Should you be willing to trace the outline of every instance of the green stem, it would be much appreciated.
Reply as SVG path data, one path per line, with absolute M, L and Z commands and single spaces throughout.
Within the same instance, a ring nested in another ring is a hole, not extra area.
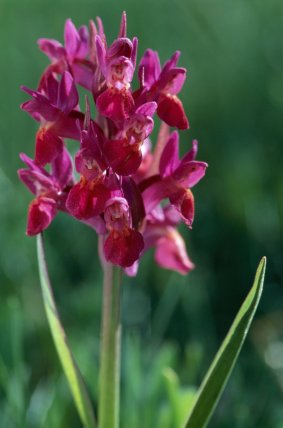
M 65 374 L 79 414 L 83 425 L 86 428 L 95 428 L 96 424 L 94 418 L 91 402 L 81 374 L 68 343 L 67 338 L 58 313 L 48 272 L 47 264 L 45 256 L 43 237 L 41 233 L 37 237 L 37 246 L 40 281 L 42 291 L 43 301 L 49 325 L 61 364 Z
M 98 406 L 99 424 L 99 428 L 118 428 L 119 424 L 119 409 L 120 387 L 120 341 L 121 337 L 120 318 L 120 302 L 121 280 L 121 269 L 109 263 L 104 263 L 104 270 L 103 297 L 103 307 L 101 337 L 100 370 L 99 377 L 99 402 Z

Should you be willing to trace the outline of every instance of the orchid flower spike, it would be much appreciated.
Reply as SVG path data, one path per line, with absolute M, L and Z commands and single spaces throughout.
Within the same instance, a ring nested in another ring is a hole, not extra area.
M 186 80 L 186 69 L 177 65 L 181 52 L 175 52 L 161 67 L 158 53 L 150 49 L 146 50 L 137 66 L 138 39 L 127 35 L 127 16 L 123 11 L 117 38 L 111 43 L 107 42 L 102 20 L 98 18 L 87 26 L 76 27 L 70 18 L 65 22 L 64 43 L 51 39 L 41 38 L 38 42 L 39 49 L 49 58 L 50 63 L 44 71 L 35 90 L 22 86 L 22 90 L 31 97 L 20 107 L 40 124 L 35 139 L 34 160 L 23 154 L 19 155 L 27 167 L 19 170 L 19 177 L 34 196 L 28 209 L 27 234 L 33 236 L 48 228 L 59 210 L 95 229 L 102 238 L 102 252 L 105 260 L 123 268 L 127 275 L 136 275 L 141 256 L 150 248 L 154 248 L 155 260 L 162 267 L 184 274 L 195 268 L 186 251 L 186 244 L 176 227 L 182 221 L 191 228 L 195 214 L 195 202 L 192 189 L 205 175 L 207 163 L 196 160 L 198 142 L 193 140 L 191 150 L 179 159 L 179 135 L 177 129 L 170 131 L 170 127 L 185 130 L 190 126 L 179 95 Z M 161 128 L 156 145 L 151 139 L 156 116 L 161 120 Z M 78 142 L 73 159 L 68 151 L 68 138 Z M 89 92 L 85 105 L 80 98 L 79 85 Z M 138 87 L 133 88 L 136 68 L 138 76 Z

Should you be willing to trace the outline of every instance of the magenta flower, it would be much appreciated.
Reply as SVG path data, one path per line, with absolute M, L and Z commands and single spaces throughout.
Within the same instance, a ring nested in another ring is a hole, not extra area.
M 107 141 L 104 147 L 104 151 L 110 166 L 117 174 L 124 175 L 129 175 L 135 173 L 139 167 L 142 161 L 142 146 L 145 139 L 149 136 L 153 129 L 154 123 L 152 116 L 154 115 L 157 106 L 155 102 L 150 102 L 144 104 L 136 109 L 136 110 L 131 116 L 131 117 L 124 121 L 122 129 L 117 134 L 115 139 Z
M 160 266 L 185 274 L 195 267 L 187 254 L 184 241 L 176 228 L 181 219 L 191 228 L 195 212 L 194 199 L 191 188 L 197 184 L 205 174 L 207 164 L 196 160 L 197 142 L 193 141 L 193 148 L 180 160 L 178 155 L 179 139 L 177 131 L 170 133 L 168 125 L 183 129 L 189 127 L 182 103 L 177 96 L 185 82 L 186 70 L 176 66 L 180 53 L 175 53 L 161 68 L 157 52 L 148 49 L 141 60 L 138 71 L 140 87 L 132 89 L 137 54 L 137 38 L 130 39 L 126 35 L 126 16 L 123 12 L 118 38 L 108 45 L 101 20 L 97 18 L 97 27 L 91 20 L 89 32 L 84 25 L 78 31 L 70 19 L 65 24 L 65 45 L 50 39 L 39 39 L 39 47 L 52 61 L 42 75 L 37 91 L 22 87 L 32 98 L 21 106 L 27 112 L 40 124 L 36 137 L 34 161 L 22 153 L 21 157 L 28 169 L 19 169 L 19 177 L 35 196 L 29 207 L 27 235 L 36 235 L 47 228 L 59 209 L 93 228 L 101 235 L 103 243 L 102 250 L 105 260 L 122 267 L 128 275 L 136 274 L 141 255 L 151 247 L 155 248 L 155 260 Z M 77 85 L 81 85 L 88 90 L 94 102 L 96 114 L 92 117 L 90 103 L 87 99 L 85 112 L 81 112 Z M 65 147 L 65 138 L 72 138 L 80 143 L 73 161 Z M 154 125 L 155 112 L 162 121 L 161 128 L 156 146 L 150 140 Z M 72 163 L 77 171 L 78 179 L 72 176 Z
M 155 248 L 155 260 L 161 267 L 172 270 L 184 275 L 191 271 L 194 267 L 194 265 L 187 254 L 184 240 L 176 228 L 181 219 L 180 215 L 172 206 L 168 205 L 164 208 L 159 205 L 148 215 L 145 229 L 143 232 L 143 236 L 145 244 L 144 251 L 145 251 L 152 247 Z M 138 270 L 138 262 L 136 261 L 133 265 L 126 269 L 126 273 L 131 276 L 136 275 Z
M 203 162 L 195 161 L 195 157 L 197 153 L 197 141 L 193 140 L 193 148 L 180 161 L 178 156 L 179 142 L 179 138 L 178 134 L 175 130 L 170 136 L 160 158 L 159 170 L 160 174 L 154 177 L 153 181 L 146 182 L 142 187 L 144 188 L 143 196 L 145 203 L 146 211 L 149 212 L 164 198 L 169 198 L 170 202 L 179 212 L 184 222 L 191 228 L 194 218 L 194 198 L 190 188 L 197 184 L 205 174 L 207 163 Z
M 82 26 L 77 30 L 72 21 L 68 19 L 65 24 L 65 29 L 64 34 L 65 44 L 64 46 L 59 42 L 53 39 L 42 38 L 38 40 L 38 45 L 41 51 L 42 51 L 48 56 L 52 63 L 47 68 L 44 73 L 41 80 L 40 87 L 43 82 L 50 74 L 55 73 L 61 74 L 66 71 L 70 71 L 76 83 L 81 85 L 90 90 L 92 86 L 92 77 L 95 70 L 95 66 L 87 57 L 89 51 L 90 39 L 88 30 L 86 26 Z
M 134 229 L 133 230 L 129 206 L 127 200 L 119 197 L 109 199 L 105 207 L 105 211 L 104 215 L 106 226 L 109 231 L 109 234 L 104 244 L 105 259 L 117 265 L 125 267 L 129 267 L 139 258 L 140 254 L 144 247 L 144 241 L 141 233 Z
M 163 208 L 159 206 L 150 214 L 144 234 L 146 248 L 155 247 L 155 260 L 161 267 L 177 271 L 181 274 L 186 274 L 195 267 L 194 265 L 188 257 L 184 241 L 182 237 L 176 229 L 176 225 L 180 222 L 180 215 L 170 206 Z
M 186 78 L 186 69 L 184 68 L 176 67 L 180 54 L 178 51 L 165 63 L 162 69 L 161 68 L 158 53 L 148 49 L 145 53 L 139 65 L 139 77 L 141 85 L 141 93 L 138 98 L 138 102 L 141 102 L 141 100 L 156 101 L 158 105 L 157 113 L 161 120 L 162 120 L 170 126 L 176 127 L 180 129 L 187 129 L 189 126 L 188 120 L 185 114 L 182 103 L 177 96 L 183 85 Z
M 81 133 L 81 147 L 75 158 L 76 171 L 81 174 L 81 178 L 79 182 L 73 186 L 68 195 L 66 206 L 70 214 L 77 218 L 86 220 L 100 214 L 104 211 L 104 207 L 111 194 L 111 184 L 115 183 L 113 190 L 117 188 L 115 176 L 112 181 L 105 173 L 107 166 L 104 160 L 98 137 L 94 129 L 94 123 L 90 121 L 89 110 L 87 116 L 86 127 Z
M 37 234 L 47 228 L 56 215 L 58 209 L 65 210 L 64 206 L 67 192 L 73 181 L 72 174 L 72 166 L 71 159 L 67 151 L 64 147 L 62 151 L 52 163 L 52 171 L 50 174 L 23 153 L 20 156 L 23 162 L 27 165 L 28 169 L 20 169 L 18 172 L 20 178 L 28 188 L 36 197 L 31 203 L 28 210 L 27 235 L 32 236 Z
M 98 97 L 96 101 L 97 108 L 102 115 L 116 121 L 120 121 L 128 118 L 134 109 L 134 102 L 130 88 L 136 64 L 137 44 L 137 40 L 135 37 L 132 41 L 124 36 L 118 38 L 108 49 L 105 41 L 98 34 L 96 37 L 96 45 L 98 62 L 102 73 L 105 79 L 105 89 Z
M 21 88 L 27 93 L 32 96 L 32 100 L 26 102 L 21 105 L 21 108 L 27 112 L 36 120 L 40 122 L 42 127 L 47 129 L 59 136 L 68 138 L 79 139 L 79 134 L 77 125 L 77 121 L 83 123 L 84 115 L 78 111 L 78 100 L 79 102 L 78 92 L 73 79 L 70 73 L 66 71 L 63 74 L 59 83 L 53 74 L 51 74 L 47 77 L 40 91 L 34 91 L 24 86 Z

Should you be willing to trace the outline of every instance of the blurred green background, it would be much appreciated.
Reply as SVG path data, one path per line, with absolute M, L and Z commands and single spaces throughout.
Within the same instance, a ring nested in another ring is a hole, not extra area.
M 261 256 L 266 255 L 268 259 L 266 286 L 256 318 L 235 370 L 209 426 L 217 428 L 283 428 L 283 296 L 282 289 L 283 255 L 282 232 L 283 196 L 283 1 L 241 0 L 87 1 L 0 0 L 0 48 L 1 56 L 0 115 L 0 278 L 1 288 L 0 311 L 0 426 L 4 428 L 76 428 L 80 426 L 65 380 L 62 374 L 46 322 L 39 287 L 34 239 L 25 237 L 26 210 L 31 196 L 17 178 L 16 171 L 21 165 L 17 154 L 22 151 L 32 156 L 36 125 L 18 106 L 27 96 L 18 89 L 21 84 L 35 88 L 48 59 L 35 46 L 38 37 L 48 37 L 62 41 L 64 21 L 70 16 L 78 27 L 98 15 L 103 18 L 109 42 L 117 33 L 122 9 L 128 12 L 128 35 L 139 37 L 139 58 L 147 46 L 158 50 L 163 62 L 176 49 L 182 50 L 181 65 L 188 68 L 188 79 L 181 94 L 192 128 L 182 133 L 181 140 L 185 151 L 193 138 L 198 138 L 200 145 L 199 159 L 210 163 L 206 178 L 195 188 L 196 216 L 193 231 L 183 230 L 189 253 L 198 267 L 186 278 L 160 269 L 153 262 L 151 252 L 144 257 L 138 277 L 124 281 L 123 300 L 122 428 L 176 428 L 168 419 L 168 375 L 168 366 L 178 373 L 182 387 L 198 386 L 252 282 L 255 270 Z M 60 213 L 46 234 L 48 259 L 58 307 L 77 359 L 89 385 L 94 405 L 96 401 L 101 303 L 101 271 L 98 263 L 95 234 L 85 226 Z

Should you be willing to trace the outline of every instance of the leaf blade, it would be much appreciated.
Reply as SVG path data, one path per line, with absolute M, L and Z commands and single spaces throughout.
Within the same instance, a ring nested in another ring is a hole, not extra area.
M 183 428 L 204 428 L 207 424 L 215 408 L 232 371 L 247 334 L 262 294 L 266 264 L 266 259 L 264 256 L 260 262 L 256 273 L 254 282 L 252 287 L 235 318 L 205 377 L 200 387 L 194 404 L 191 409 L 186 423 Z
M 38 261 L 40 280 L 44 306 L 49 325 L 57 352 L 71 391 L 80 417 L 83 424 L 86 428 L 95 428 L 96 425 L 90 399 L 87 392 L 82 376 L 78 368 L 72 353 L 68 345 L 66 335 L 60 320 L 59 314 L 57 310 L 49 277 L 47 267 L 45 256 L 43 238 L 42 233 L 37 236 L 37 247 Z

